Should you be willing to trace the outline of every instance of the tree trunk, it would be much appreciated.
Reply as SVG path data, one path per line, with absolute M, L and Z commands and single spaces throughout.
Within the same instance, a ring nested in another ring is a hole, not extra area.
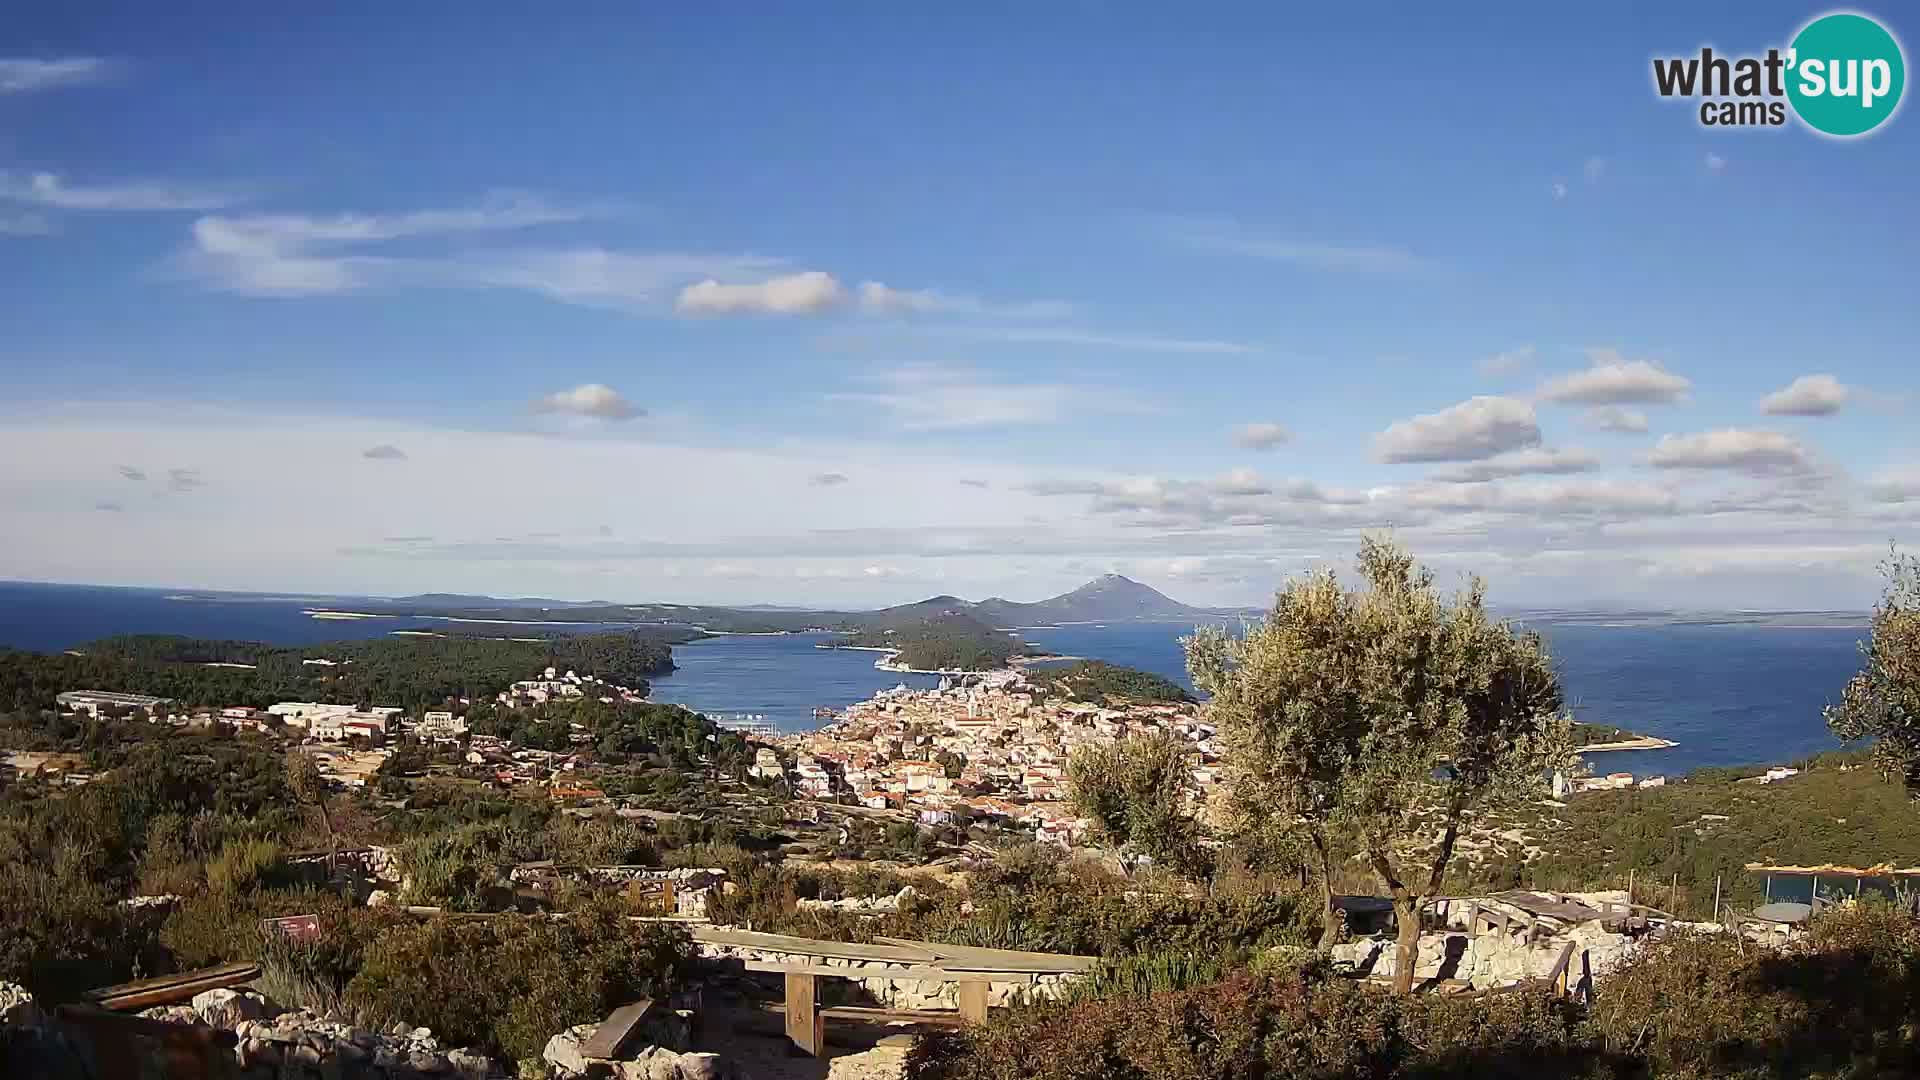
M 330 880 L 337 877 L 337 845 L 335 831 L 331 821 L 331 816 L 326 804 L 326 799 L 323 794 L 316 802 L 328 837 L 328 872 Z
M 1394 897 L 1397 935 L 1393 990 L 1397 994 L 1408 995 L 1412 992 L 1415 969 L 1418 961 L 1420 928 L 1419 909 L 1415 898 L 1402 893 Z
M 1330 951 L 1338 941 L 1342 925 L 1341 912 L 1335 907 L 1332 877 L 1333 873 L 1330 856 L 1324 837 L 1316 831 L 1311 838 L 1318 857 L 1322 897 L 1324 905 L 1323 916 L 1323 931 L 1318 948 L 1324 952 Z

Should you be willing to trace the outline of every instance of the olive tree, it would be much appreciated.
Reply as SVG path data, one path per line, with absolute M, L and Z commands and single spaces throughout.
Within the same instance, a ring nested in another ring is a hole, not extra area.
M 1338 922 L 1331 909 L 1336 858 L 1356 852 L 1390 894 L 1398 926 L 1395 988 L 1410 992 L 1417 958 L 1421 908 L 1439 893 L 1468 812 L 1545 794 L 1552 772 L 1571 765 L 1571 734 L 1555 672 L 1540 637 L 1491 616 L 1478 578 L 1450 597 L 1435 588 L 1433 574 L 1391 541 L 1367 538 L 1356 559 L 1360 588 L 1349 589 L 1329 570 L 1288 581 L 1267 617 L 1238 639 L 1217 628 L 1203 628 L 1185 643 L 1193 681 L 1208 695 L 1231 785 L 1229 816 L 1239 829 L 1295 833 L 1314 851 L 1328 910 L 1328 941 Z
M 287 785 L 297 804 L 317 807 L 328 837 L 328 871 L 334 873 L 337 854 L 337 843 L 334 826 L 328 804 L 329 787 L 312 756 L 299 750 L 288 752 L 285 763 Z
M 1202 871 L 1205 857 L 1198 843 L 1199 828 L 1187 805 L 1191 784 L 1190 749 L 1169 732 L 1152 735 L 1139 735 L 1108 744 L 1090 744 L 1076 749 L 1069 760 L 1067 777 L 1070 802 L 1078 813 L 1093 820 L 1099 839 L 1127 853 L 1147 856 L 1157 863 L 1189 874 Z
M 1895 552 L 1882 565 L 1887 587 L 1872 617 L 1870 638 L 1862 644 L 1863 668 L 1847 683 L 1840 704 L 1828 706 L 1824 714 L 1831 731 L 1846 741 L 1873 738 L 1872 759 L 1884 778 L 1903 783 L 1910 794 L 1920 799 L 1920 558 Z

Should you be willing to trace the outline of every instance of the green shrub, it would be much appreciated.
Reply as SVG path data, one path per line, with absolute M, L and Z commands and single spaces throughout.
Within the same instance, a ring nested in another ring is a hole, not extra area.
M 346 1005 L 369 1023 L 403 1022 L 430 1027 L 444 1040 L 456 1044 L 477 1044 L 516 1060 L 536 1059 L 548 1038 L 570 1025 L 602 1019 L 611 1009 L 639 997 L 664 995 L 676 985 L 690 959 L 690 947 L 683 932 L 660 924 L 630 924 L 610 902 L 578 910 L 565 919 L 522 918 L 460 919 L 441 917 L 387 931 L 366 953 L 366 961 L 347 986 Z
M 235 894 L 254 891 L 278 878 L 284 877 L 285 866 L 280 845 L 270 840 L 260 839 L 239 839 L 228 841 L 216 856 L 207 861 L 206 878 L 208 889 L 217 893 Z
M 1236 1080 L 1243 1077 L 1457 1078 L 1579 1076 L 1589 1062 L 1577 1015 L 1566 1005 L 1537 992 L 1518 993 L 1483 1002 L 1435 998 L 1399 999 L 1365 984 L 1303 972 L 1288 976 L 1239 975 L 1203 986 L 1142 997 L 1135 994 L 1010 1012 L 981 1029 L 918 1039 L 907 1064 L 910 1080 L 1161 1080 Z
M 1782 950 L 1765 949 L 1726 935 L 1675 934 L 1646 948 L 1600 983 L 1591 1018 L 1608 1050 L 1648 1060 L 1656 1075 L 1735 1075 L 1784 1078 L 1864 1069 L 1866 1075 L 1920 1074 L 1920 924 L 1885 904 L 1867 903 L 1835 909 L 1812 922 L 1807 936 Z
M 1765 948 L 1733 936 L 1677 933 L 1652 943 L 1599 984 L 1591 1011 L 1536 989 L 1470 997 L 1395 997 L 1370 985 L 1333 975 L 1325 963 L 1304 951 L 1209 984 L 1162 991 L 1200 969 L 1155 957 L 1117 964 L 1065 1001 L 1006 1012 L 979 1029 L 920 1038 L 909 1058 L 909 1080 L 1090 1080 L 1094 1078 L 1208 1080 L 1244 1077 L 1391 1080 L 1586 1078 L 1590 1080 L 1868 1078 L 1920 1075 L 1920 923 L 1882 903 L 1841 909 L 1816 920 L 1805 938 L 1784 949 Z
M 288 889 L 262 889 L 251 891 L 209 890 L 187 897 L 166 917 L 158 936 L 177 969 L 192 969 L 231 961 L 250 961 L 257 958 L 261 944 L 260 923 L 263 919 L 315 913 L 343 903 L 336 894 L 308 887 Z
M 347 1014 L 346 989 L 381 935 L 411 923 L 411 916 L 391 907 L 367 908 L 352 905 L 341 897 L 328 896 L 311 912 L 317 916 L 318 930 L 313 936 L 297 938 L 277 931 L 257 930 L 256 958 L 262 970 L 258 986 L 270 999 L 290 1008 L 301 1007 L 327 1014 Z

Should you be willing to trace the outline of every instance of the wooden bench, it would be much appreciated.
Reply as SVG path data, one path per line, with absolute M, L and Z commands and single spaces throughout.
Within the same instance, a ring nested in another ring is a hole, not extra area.
M 257 964 L 238 962 L 115 985 L 87 991 L 82 995 L 85 1001 L 111 1011 L 136 1011 L 151 1007 L 186 1002 L 204 991 L 236 986 L 256 980 L 262 974 Z
M 644 998 L 618 1008 L 581 1044 L 580 1051 L 583 1058 L 617 1060 L 633 1041 L 642 1023 L 652 1011 L 654 1003 L 652 999 Z
M 984 1023 L 987 1017 L 989 985 L 996 982 L 1031 983 L 1032 976 L 1017 973 L 950 970 L 936 967 L 866 968 L 744 960 L 745 971 L 783 974 L 785 1033 L 795 1046 L 810 1056 L 820 1056 L 825 1047 L 825 1022 L 826 1018 L 906 1020 L 951 1023 L 951 1014 L 917 1010 L 868 1009 L 851 1007 L 821 1008 L 819 1001 L 819 980 L 825 978 L 865 979 L 869 978 L 958 984 L 959 1020 L 970 1023 Z

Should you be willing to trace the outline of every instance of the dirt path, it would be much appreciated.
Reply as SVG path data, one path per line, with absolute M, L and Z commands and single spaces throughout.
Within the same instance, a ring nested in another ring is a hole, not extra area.
M 865 1049 L 829 1045 L 829 1057 L 816 1059 L 796 1053 L 784 1036 L 749 1029 L 765 1024 L 766 1017 L 730 1008 L 709 1009 L 697 1048 L 721 1054 L 749 1080 L 901 1080 L 904 1074 L 904 1060 L 912 1035 L 896 1034 L 881 1038 L 878 1045 Z

